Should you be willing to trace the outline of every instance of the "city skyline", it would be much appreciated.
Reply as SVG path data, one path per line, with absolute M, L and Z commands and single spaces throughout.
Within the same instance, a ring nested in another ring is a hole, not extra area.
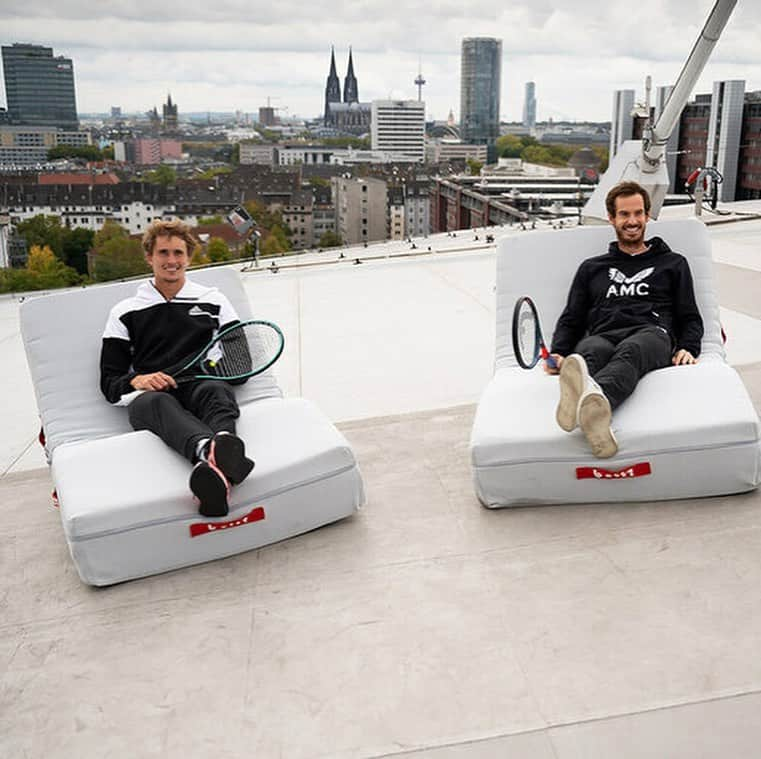
M 403 13 L 373 20 L 364 9 L 344 3 L 324 8 L 318 3 L 297 10 L 288 2 L 255 10 L 255 22 L 246 19 L 247 6 L 237 0 L 219 3 L 212 15 L 173 1 L 154 8 L 138 0 L 128 8 L 108 4 L 96 19 L 84 3 L 70 2 L 63 9 L 45 0 L 32 7 L 12 0 L 0 12 L 1 43 L 26 42 L 54 47 L 56 53 L 73 59 L 79 112 L 108 112 L 111 106 L 121 106 L 124 112 L 143 112 L 164 101 L 169 91 L 181 114 L 204 110 L 254 112 L 268 100 L 285 116 L 318 117 L 323 109 L 326 63 L 334 44 L 337 60 L 345 60 L 351 45 L 356 75 L 362 84 L 362 99 L 417 99 L 415 80 L 419 67 L 427 82 L 422 91 L 428 118 L 446 119 L 450 108 L 459 119 L 460 48 L 463 37 L 493 36 L 503 40 L 503 68 L 500 117 L 505 121 L 521 121 L 525 81 L 534 81 L 539 93 L 537 119 L 609 121 L 613 90 L 633 88 L 642 99 L 646 74 L 652 75 L 654 86 L 673 84 L 714 1 L 696 0 L 686 13 L 680 0 L 642 2 L 634 18 L 630 5 L 615 1 L 600 9 L 589 0 L 571 3 L 515 2 L 506 10 L 478 1 L 465 10 L 445 4 L 435 11 L 419 2 Z M 759 89 L 757 35 L 761 22 L 761 6 L 739 2 L 694 92 L 710 92 L 713 80 L 745 78 L 748 90 Z M 651 27 L 651 39 L 640 39 L 632 32 Z M 648 10 L 654 22 L 646 23 Z

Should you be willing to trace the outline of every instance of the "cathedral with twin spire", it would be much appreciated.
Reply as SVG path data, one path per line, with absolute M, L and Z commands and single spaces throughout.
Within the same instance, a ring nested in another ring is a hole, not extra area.
M 356 134 L 368 131 L 370 125 L 371 103 L 359 103 L 358 84 L 355 74 L 351 47 L 349 53 L 347 72 L 344 80 L 343 99 L 341 93 L 341 86 L 336 67 L 334 48 L 331 48 L 330 69 L 325 88 L 324 125 L 342 131 Z

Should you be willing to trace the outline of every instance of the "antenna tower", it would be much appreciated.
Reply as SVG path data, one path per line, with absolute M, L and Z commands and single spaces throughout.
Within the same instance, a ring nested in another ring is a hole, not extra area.
M 420 64 L 418 74 L 414 82 L 418 89 L 418 101 L 421 102 L 422 100 L 422 87 L 426 84 L 426 80 L 422 77 Z

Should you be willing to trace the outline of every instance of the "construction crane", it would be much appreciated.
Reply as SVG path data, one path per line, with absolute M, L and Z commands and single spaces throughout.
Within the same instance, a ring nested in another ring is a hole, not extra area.
M 669 186 L 669 177 L 665 159 L 667 142 L 676 125 L 694 87 L 738 0 L 717 0 L 698 38 L 656 123 L 647 123 L 642 141 L 630 140 L 623 142 L 584 208 L 583 217 L 592 220 L 607 220 L 605 197 L 613 186 L 622 181 L 636 181 L 647 189 L 651 197 L 651 218 L 657 219 Z

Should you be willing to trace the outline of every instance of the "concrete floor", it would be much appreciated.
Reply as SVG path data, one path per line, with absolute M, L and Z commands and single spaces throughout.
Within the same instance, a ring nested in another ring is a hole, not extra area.
M 413 756 L 428 759 L 644 757 L 757 757 L 761 734 L 761 596 L 761 494 L 661 503 L 484 510 L 473 495 L 467 447 L 475 400 L 491 372 L 493 345 L 493 260 L 488 252 L 431 261 L 382 262 L 329 273 L 319 269 L 245 278 L 252 301 L 285 326 L 292 352 L 284 358 L 280 376 L 290 395 L 300 391 L 326 409 L 349 438 L 362 466 L 369 505 L 352 518 L 286 542 L 217 562 L 99 590 L 82 585 L 70 560 L 50 492 L 48 471 L 34 467 L 34 400 L 25 379 L 11 304 L 0 303 L 0 343 L 18 370 L 1 390 L 13 403 L 6 407 L 0 530 L 0 757 L 305 757 Z M 756 252 L 760 227 L 746 221 L 742 234 L 713 230 L 723 320 L 731 322 L 729 348 L 757 408 L 761 410 L 761 263 Z M 314 346 L 322 339 L 335 340 L 365 372 L 348 382 L 348 359 L 325 366 Z M 455 357 L 471 370 L 450 371 Z

